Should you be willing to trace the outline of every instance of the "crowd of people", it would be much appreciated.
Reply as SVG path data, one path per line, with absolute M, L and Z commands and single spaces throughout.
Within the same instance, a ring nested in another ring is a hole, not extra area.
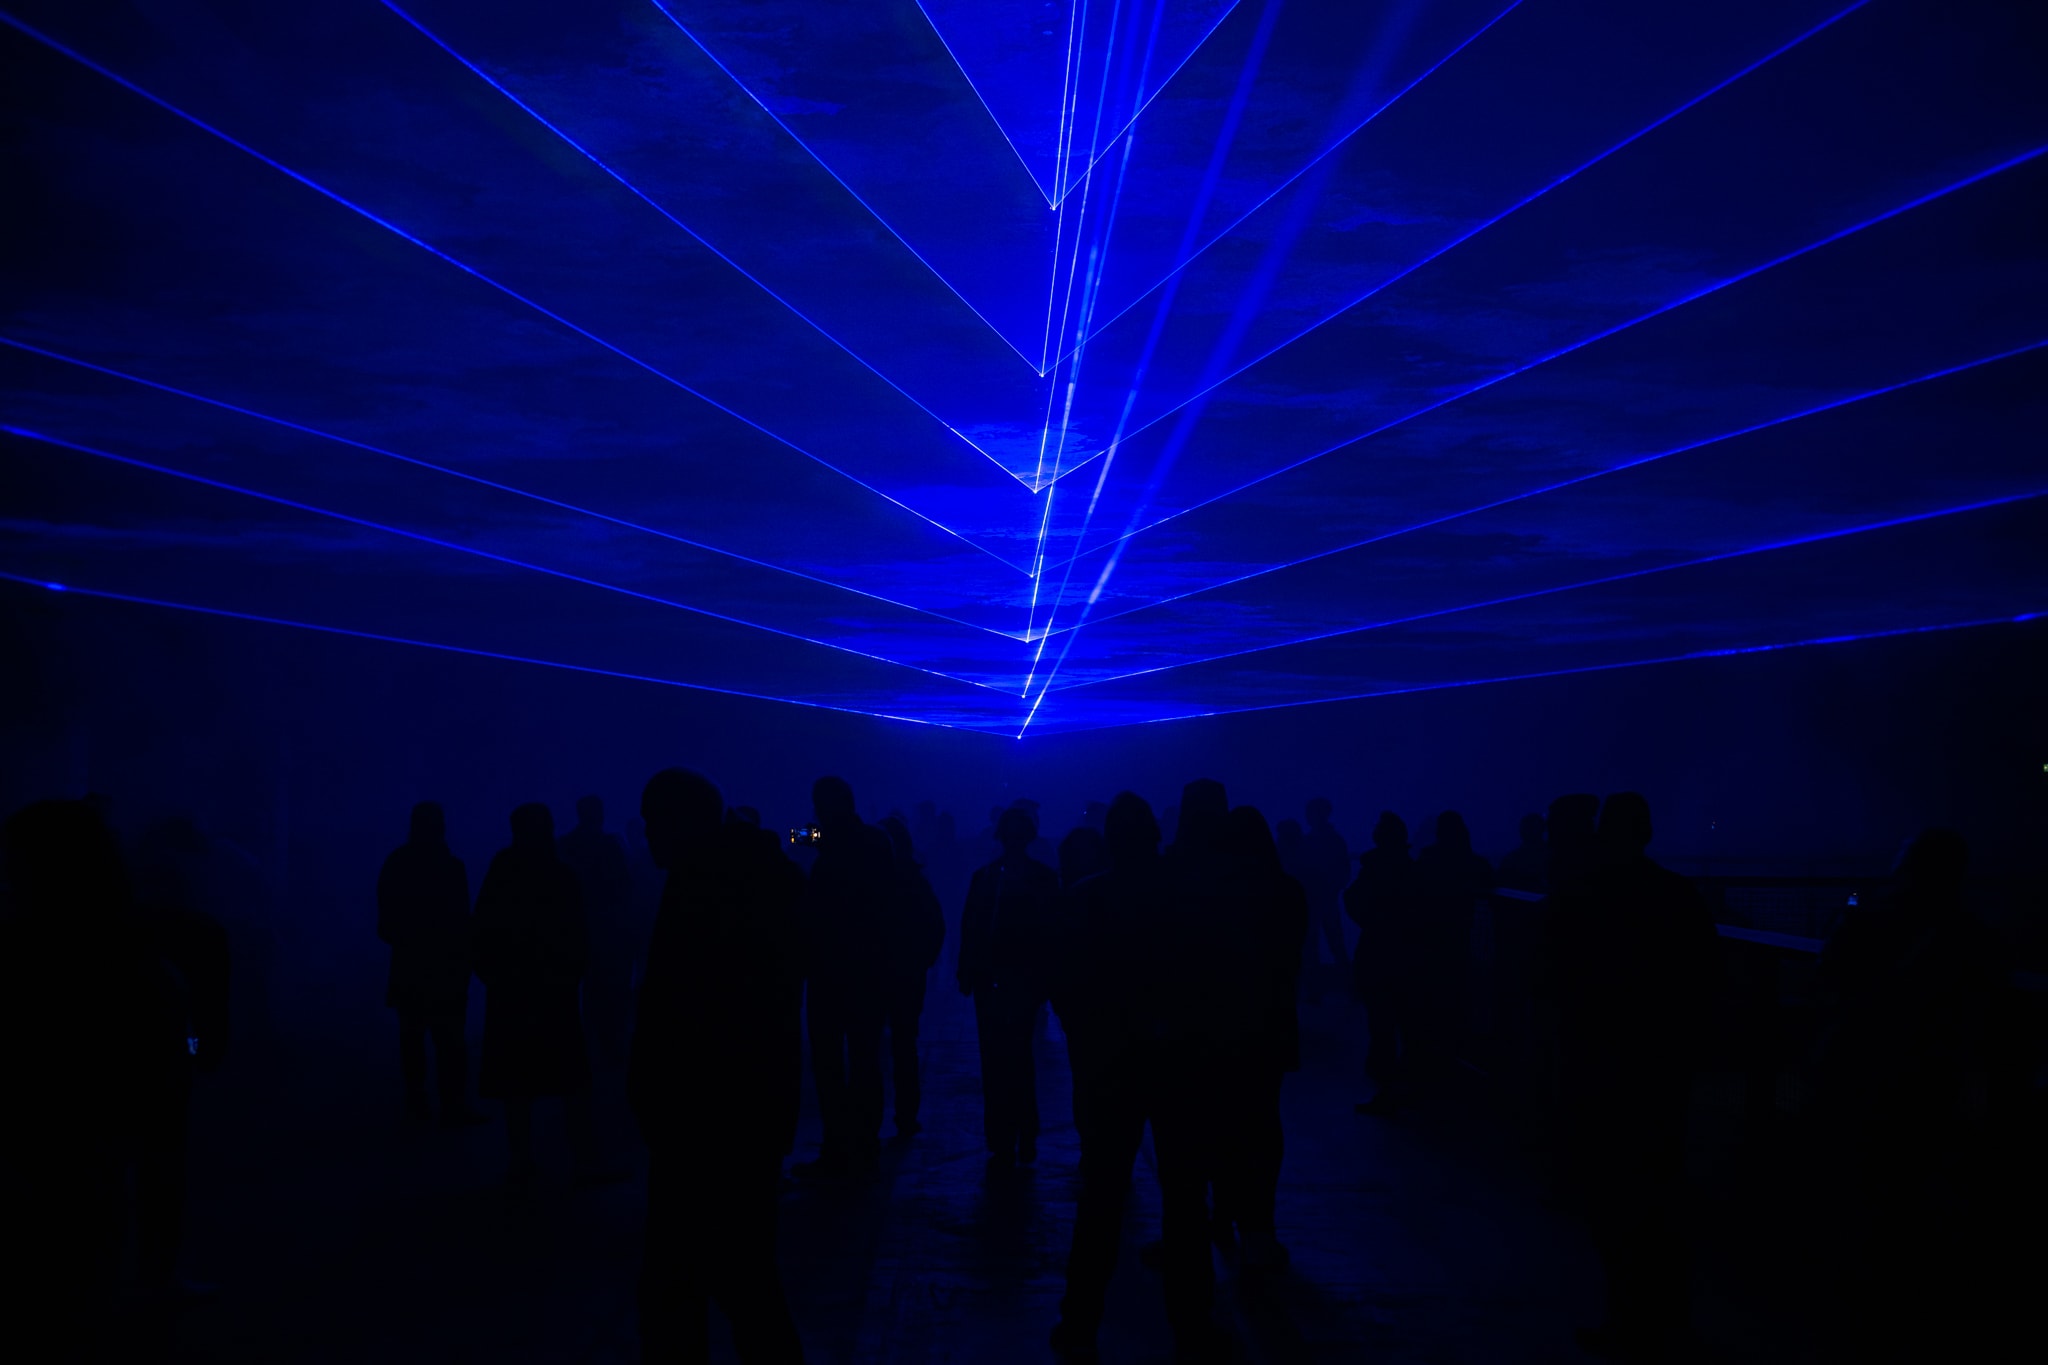
M 1049 1008 L 1068 1047 L 1081 1177 L 1053 1351 L 1064 1360 L 1093 1360 L 1139 1152 L 1150 1133 L 1162 1209 L 1159 1241 L 1147 1246 L 1180 1358 L 1219 1360 L 1214 1248 L 1248 1281 L 1284 1273 L 1290 1261 L 1275 1214 L 1286 1148 L 1281 1090 L 1301 1064 L 1300 1004 L 1346 976 L 1369 1033 L 1361 1114 L 1389 1120 L 1448 1084 L 1459 1058 L 1475 915 L 1497 885 L 1542 902 L 1544 989 L 1557 1004 L 1559 1124 L 1567 1187 L 1606 1269 L 1609 1318 L 1580 1344 L 1611 1359 L 1654 1359 L 1686 1331 L 1690 1277 L 1683 1220 L 1687 1107 L 1723 966 L 1715 924 L 1694 884 L 1650 859 L 1651 809 L 1640 795 L 1566 796 L 1521 823 L 1521 845 L 1493 867 L 1457 812 L 1442 812 L 1418 854 L 1400 817 L 1383 812 L 1355 860 L 1321 798 L 1278 826 L 1203 778 L 1161 815 L 1131 791 L 1095 805 L 1051 847 L 1028 800 L 990 811 L 991 858 L 968 877 L 953 955 L 953 982 L 973 1004 L 990 1177 L 1034 1164 L 1042 1125 L 1033 1041 Z M 857 1181 L 878 1169 L 889 1092 L 895 1143 L 922 1131 L 919 1030 L 929 978 L 946 953 L 948 917 L 907 818 L 865 821 L 847 781 L 821 777 L 812 790 L 815 824 L 784 839 L 700 774 L 669 768 L 647 782 L 639 807 L 647 853 L 664 878 L 650 932 L 633 932 L 630 856 L 595 796 L 577 802 L 578 825 L 558 837 L 546 805 L 520 805 L 474 896 L 437 804 L 422 802 L 377 879 L 377 934 L 391 949 L 386 1001 L 396 1012 L 405 1107 L 454 1128 L 488 1121 L 470 1102 L 465 1016 L 472 978 L 485 992 L 476 1094 L 504 1106 L 512 1192 L 533 1186 L 535 1104 L 559 1098 L 581 1181 L 614 1182 L 591 1121 L 592 1053 L 624 1061 L 627 1102 L 649 1155 L 640 1337 L 646 1360 L 703 1359 L 710 1306 L 725 1313 L 743 1361 L 800 1361 L 803 1350 L 776 1265 L 777 1200 L 797 1132 L 806 1046 L 823 1130 L 819 1151 L 792 1172 L 807 1181 Z M 97 804 L 41 801 L 5 824 L 5 924 L 13 960 L 51 964 L 7 995 L 17 1040 L 60 1013 L 83 1024 L 23 1051 L 26 1091 L 65 1122 L 9 1128 L 8 1212 L 43 1250 L 22 1300 L 51 1321 L 88 1314 L 132 1215 L 147 1283 L 175 1293 L 185 1106 L 193 1071 L 216 1065 L 225 1041 L 228 959 L 222 932 L 176 885 L 174 859 L 124 853 Z M 1828 952 L 1823 980 L 1846 1031 L 1824 1058 L 1844 1143 L 1866 1153 L 1851 1202 L 1897 1178 L 1893 1163 L 1927 1162 L 1963 1056 L 1989 959 L 1961 903 L 1967 853 L 1958 835 L 1934 829 L 1911 846 L 1883 910 L 1854 920 Z M 1858 1126 L 1897 1066 L 1909 1067 L 1923 1122 Z M 951 844 L 951 829 L 927 804 L 914 827 Z M 118 1195 L 132 1174 L 133 1215 Z

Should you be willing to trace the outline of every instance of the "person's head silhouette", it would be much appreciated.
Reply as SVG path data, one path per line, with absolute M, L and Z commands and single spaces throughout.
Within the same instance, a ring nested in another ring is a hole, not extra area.
M 593 794 L 580 797 L 575 805 L 579 828 L 591 832 L 601 832 L 604 827 L 604 802 L 600 796 Z
M 552 857 L 554 850 L 554 825 L 550 809 L 544 803 L 532 802 L 517 807 L 511 814 L 512 844 L 514 848 L 530 854 L 545 854 Z
M 1653 826 L 1648 801 L 1639 793 L 1623 792 L 1610 795 L 1603 804 L 1599 819 L 1598 837 L 1611 852 L 1626 857 L 1640 856 L 1653 839 Z
M 1228 852 L 1250 869 L 1263 874 L 1271 874 L 1283 871 L 1278 851 L 1271 829 L 1263 815 L 1255 806 L 1243 805 L 1228 811 L 1225 823 L 1225 846 Z
M 413 807 L 410 815 L 409 842 L 421 847 L 435 847 L 445 843 L 445 817 L 442 806 L 436 801 L 422 801 Z
M 1951 828 L 1934 827 L 1921 832 L 1904 851 L 1896 871 L 1900 907 L 1910 915 L 1933 917 L 1954 913 L 1964 907 L 1969 848 L 1963 836 Z
M 1019 859 L 1025 856 L 1030 844 L 1036 839 L 1038 831 L 1037 822 L 1031 812 L 1021 807 L 1014 806 L 1001 812 L 996 822 L 995 834 L 1006 858 Z
M 655 774 L 644 787 L 641 800 L 641 815 L 652 861 L 662 869 L 672 868 L 689 849 L 716 837 L 725 812 L 719 789 L 701 774 L 682 768 L 669 768 Z
M 1105 849 L 1113 862 L 1128 862 L 1155 854 L 1161 837 L 1160 827 L 1148 803 L 1134 792 L 1125 791 L 1117 794 L 1106 810 L 1104 825 Z
M 834 776 L 826 776 L 818 779 L 813 785 L 812 796 L 815 817 L 821 829 L 828 830 L 857 823 L 858 818 L 854 794 L 850 786 L 844 779 Z
M 1455 811 L 1445 811 L 1438 816 L 1435 825 L 1435 843 L 1447 852 L 1456 853 L 1468 853 L 1472 850 L 1469 830 L 1461 814 Z
M 1376 822 L 1372 833 L 1373 841 L 1376 847 L 1389 850 L 1405 850 L 1409 844 L 1408 832 L 1404 820 L 1397 814 L 1391 811 L 1383 811 Z

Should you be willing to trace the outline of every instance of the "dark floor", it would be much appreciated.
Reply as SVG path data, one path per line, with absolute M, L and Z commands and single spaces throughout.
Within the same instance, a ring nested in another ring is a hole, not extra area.
M 636 1181 L 588 1193 L 571 1188 L 559 1115 L 542 1108 L 539 1127 L 552 1181 L 524 1205 L 503 1196 L 503 1124 L 454 1133 L 407 1125 L 396 1101 L 394 1025 L 387 1013 L 363 1010 L 352 1036 L 296 1044 L 291 1067 L 264 1068 L 251 1056 L 205 1083 L 195 1116 L 194 1209 L 186 1272 L 220 1291 L 174 1323 L 165 1356 L 178 1361 L 623 1362 L 635 1359 L 632 1298 L 643 1187 Z M 1598 1279 L 1582 1237 L 1545 1202 L 1538 1169 L 1488 1107 L 1483 1081 L 1437 1111 L 1391 1125 L 1352 1114 L 1363 1029 L 1352 1006 L 1336 996 L 1306 1010 L 1306 1067 L 1287 1087 L 1288 1148 L 1279 1219 L 1295 1268 L 1283 1285 L 1249 1296 L 1224 1267 L 1220 1299 L 1252 1361 L 1574 1362 L 1571 1328 L 1599 1314 Z M 933 989 L 926 1025 L 927 1130 L 907 1147 L 888 1149 L 879 1182 L 843 1187 L 787 1186 L 782 1221 L 785 1277 L 812 1362 L 1046 1362 L 1077 1184 L 1064 1051 L 1055 1022 L 1038 1047 L 1047 1126 L 1037 1170 L 994 1179 L 984 1173 L 972 1015 L 952 990 Z M 1103 1340 L 1106 1361 L 1163 1362 L 1168 1353 L 1157 1278 L 1135 1262 L 1135 1244 L 1156 1229 L 1158 1202 L 1146 1155 Z M 1786 1330 L 1753 1304 L 1709 1284 L 1702 1288 L 1703 1357 L 1734 1360 L 1795 1359 Z M 606 1138 L 621 1161 L 638 1163 L 617 1097 L 605 1098 Z M 808 1098 L 799 1158 L 816 1144 Z

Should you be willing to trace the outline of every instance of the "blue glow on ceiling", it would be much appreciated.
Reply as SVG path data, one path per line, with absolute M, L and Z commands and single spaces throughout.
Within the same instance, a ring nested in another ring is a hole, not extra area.
M 2048 610 L 2048 19 L 1995 0 L 1287 0 L 597 0 L 573 7 L 477 0 L 363 0 L 323 7 L 0 0 L 11 231 L 0 357 L 0 576 L 7 584 L 1017 736 L 1986 625 Z

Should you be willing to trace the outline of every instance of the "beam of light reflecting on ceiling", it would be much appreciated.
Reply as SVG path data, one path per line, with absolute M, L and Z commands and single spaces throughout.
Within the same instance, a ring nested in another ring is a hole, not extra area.
M 1404 536 L 1444 526 L 1465 518 L 1537 498 L 1694 451 L 1727 442 L 2022 356 L 2048 346 L 2048 338 L 1936 370 L 1908 379 L 1833 399 L 1779 416 L 1565 479 L 1291 560 L 1096 617 L 1091 624 L 1102 625 L 1128 615 L 1177 602 Z M 1079 629 L 1078 625 L 1060 628 L 1062 633 Z
M 1107 209 L 1089 247 L 1085 271 L 1080 265 L 1081 230 L 1087 225 L 1088 190 L 1084 187 L 1061 313 L 1061 330 L 1063 335 L 1071 318 L 1076 335 L 1086 333 L 1093 314 L 1119 220 L 1130 157 L 1136 141 L 1136 130 L 1133 126 L 1119 136 L 1124 148 Z M 1080 381 L 1083 350 L 1079 346 L 1072 353 L 1062 399 L 1058 441 L 1052 445 L 1052 478 L 1045 477 L 1045 457 L 1050 435 L 1049 406 L 1047 434 L 1042 438 L 1034 490 L 1057 481 L 1071 431 L 1072 412 Z M 1105 55 L 1102 91 L 1098 93 L 1096 127 L 1091 131 L 1090 150 L 1093 154 L 1109 83 L 1110 59 Z M 1155 22 L 1138 76 L 1138 88 L 1142 91 L 1148 81 L 1159 29 Z M 1073 308 L 1073 283 L 1078 272 L 1082 282 L 1078 309 Z M 1037 561 L 1043 569 L 1044 535 L 1042 531 Z M 1123 56 L 1127 72 L 1129 53 Z
M 379 0 L 382 5 L 656 213 L 749 282 L 804 325 L 812 329 L 923 412 L 948 433 L 1024 485 L 1021 478 L 840 339 L 738 263 L 652 197 L 424 25 L 393 0 Z
M 888 712 L 865 710 L 796 697 L 785 697 L 689 682 L 675 679 L 445 643 L 130 594 L 71 583 L 59 583 L 0 570 L 0 580 L 28 587 L 114 602 L 158 608 L 256 624 L 276 626 L 353 639 L 425 649 L 500 662 L 524 664 L 625 681 L 645 683 L 743 699 L 770 702 L 969 733 L 992 733 L 981 729 Z
M 1072 408 L 1079 380 L 1080 352 L 1076 350 L 1065 387 L 1058 442 L 1053 453 L 1055 478 L 1044 479 L 1045 450 L 1051 436 L 1050 405 L 1045 433 L 1041 437 L 1037 486 L 1044 497 L 1034 556 L 1025 638 L 1028 643 L 1035 624 L 1044 572 L 1053 505 L 1055 500 L 1058 464 L 1063 455 L 1070 431 Z M 1090 248 L 1077 328 L 1085 331 L 1107 260 L 1125 184 L 1122 170 L 1127 169 L 1137 133 L 1134 123 L 1122 135 L 1124 152 L 1108 210 Z M 1084 185 L 1074 244 L 1075 258 L 1068 267 L 1067 304 L 1071 304 L 1074 271 L 1079 267 L 1080 225 L 1085 224 L 1088 189 Z M 1156 19 L 1164 10 L 1157 7 L 1137 85 L 1141 93 L 1149 78 L 1159 27 Z M 1108 88 L 1112 54 L 1105 54 L 1101 93 L 1098 97 L 1090 150 L 1099 131 Z M 1042 649 L 1041 645 L 1023 685 L 1022 695 L 1028 695 Z M 1067 305 L 1063 304 L 1061 327 L 1067 324 Z M 1112 37 L 1116 28 L 1113 12 Z
M 1198 247 L 1192 245 L 1190 232 L 1173 254 L 1173 264 L 1160 278 L 1136 294 L 1128 304 L 1100 324 L 1096 331 L 1106 330 L 1160 288 L 1182 275 L 1201 255 L 1230 236 L 1252 216 L 1332 155 L 1386 111 L 1487 33 L 1523 2 L 1514 0 L 1369 113 L 1363 120 L 1337 138 Z M 1264 35 L 1270 35 L 1270 21 L 1262 19 Z M 1858 0 L 1859 6 L 1870 0 Z
M 1323 632 L 1088 681 L 1057 690 L 1068 692 L 1129 678 L 1154 675 L 1203 664 L 1422 622 L 1482 609 L 1507 605 L 1709 565 L 2032 501 L 2048 495 L 2048 487 L 1808 534 L 1650 567 L 1609 574 L 1573 582 Z
M 946 534 L 1021 573 L 1026 571 L 967 535 L 944 524 L 697 389 L 681 379 L 526 296 L 348 198 L 272 158 L 10 14 L 0 10 L 0 22 L 205 133 L 267 165 L 293 181 L 426 252 L 490 288 L 593 343 L 647 373 L 809 459 L 865 491 L 911 513 Z
M 1266 0 L 1246 54 L 1183 231 L 1180 249 L 1185 250 L 1196 234 L 1216 190 L 1280 12 L 1281 0 Z M 1078 547 L 1093 519 L 1145 375 L 1166 327 L 1181 278 L 1176 274 L 1158 300 L 1153 321 L 1118 424 L 1102 454 L 1098 475 L 1084 514 Z M 1080 555 L 1078 551 L 1063 563 L 1061 589 L 1051 604 L 1045 631 L 1040 633 L 1025 686 L 1027 696 L 1043 659 L 1046 641 L 1053 633 L 1053 624 L 1070 585 L 1073 568 Z M 1050 485 L 1039 536 L 1040 552 L 1034 574 L 1032 608 L 1024 635 L 1028 643 L 1036 626 L 1037 586 L 1045 570 L 1044 552 L 1050 524 Z M 1078 340 L 1070 358 L 1076 382 L 1085 347 L 1085 337 Z M 1128 166 L 1129 141 L 1123 165 Z M 1074 386 L 1069 387 L 1069 410 Z M 1117 188 L 1122 187 L 1121 169 Z
M 1737 657 L 1819 646 L 1845 644 L 2012 624 L 2023 624 L 2048 617 L 2048 612 L 2026 612 L 2015 615 L 1978 618 L 1953 622 L 1701 650 L 1642 659 L 1436 683 L 1244 707 L 1188 712 L 1122 724 L 1151 724 L 1270 711 L 1497 684 L 1533 681 L 1717 658 Z M 1061 733 L 1074 733 L 1097 727 L 1077 727 Z
M 1108 149 L 1116 140 L 1135 127 L 1146 111 L 1178 74 L 1200 51 L 1238 7 L 1242 0 L 1232 0 L 1209 29 L 1203 32 L 1186 56 L 1149 93 L 1141 96 L 1130 119 L 1113 131 L 1103 152 L 1077 173 L 1066 176 L 1056 196 L 1055 203 L 1062 203 L 1095 169 L 1110 153 Z M 1154 14 L 1153 39 L 1155 43 L 1167 0 L 1159 0 Z
M 991 123 L 1002 137 L 1049 209 L 1057 206 L 1052 193 L 1039 183 L 1008 131 L 997 117 L 980 89 L 954 52 L 944 33 L 932 19 L 921 0 L 916 0 L 919 12 L 965 84 L 974 94 Z
M 1005 695 L 1006 691 L 984 683 L 697 606 L 423 533 L 128 456 L 17 426 L 0 424 L 0 433 L 287 508 L 588 587 L 807 644 Z
M 1367 631 L 1687 567 L 1965 512 L 2043 496 L 2036 492 L 1720 554 L 1487 601 L 1463 604 L 1411 617 L 1366 624 L 1098 679 L 1055 689 L 1054 683 L 1066 662 L 1081 629 L 1290 568 L 1580 485 L 1603 477 L 2017 357 L 2048 346 L 2044 340 L 1824 403 L 1790 414 L 1680 446 L 1305 557 L 1095 619 L 1089 618 L 1116 567 L 1122 548 L 1110 556 L 1082 608 L 1081 619 L 1060 631 L 1067 638 L 1017 736 L 1021 738 L 1049 693 L 1074 691 L 1103 683 Z
M 1044 485 L 1045 502 L 1041 517 L 1030 607 L 1024 639 L 1028 645 L 1036 626 L 1040 590 L 1046 568 L 1046 556 L 1059 464 L 1066 447 L 1086 344 L 1078 341 L 1071 358 L 1059 443 L 1055 455 L 1055 477 Z M 1107 215 L 1098 233 L 1098 249 L 1091 251 L 1089 275 L 1077 331 L 1085 337 L 1107 263 L 1108 254 L 1123 197 L 1131 155 L 1138 133 L 1135 119 L 1120 133 L 1123 151 Z M 1028 697 L 1043 659 L 1050 628 L 1071 576 L 1071 558 L 1063 571 L 1061 587 L 1050 606 L 1046 631 L 1039 633 L 1021 693 Z M 1163 5 L 1156 10 L 1138 80 L 1140 93 L 1147 87 L 1156 50 Z M 1268 15 L 1277 13 L 1277 0 L 1268 7 Z M 1083 186 L 1083 220 L 1088 189 Z M 1087 513 L 1092 517 L 1095 503 L 1092 498 Z M 1271 32 L 1269 24 L 1260 31 Z M 1098 480 L 1096 498 L 1102 486 Z
M 772 572 L 841 591 L 938 620 L 1006 638 L 1019 638 L 1015 632 L 998 630 L 792 568 L 477 475 L 236 404 L 0 335 L 0 345 L 357 450 L 625 529 L 644 534 Z
M 681 21 L 663 0 L 648 1 L 750 100 L 895 240 L 908 252 L 965 307 L 1037 374 L 1044 375 L 1046 367 L 1030 358 L 980 311 L 881 214 L 860 195 L 821 157 L 806 143 Z
M 2048 152 L 2046 143 L 1981 169 L 1969 175 L 1730 276 L 1446 396 L 1346 440 L 1283 465 L 1140 526 L 1135 526 L 1104 544 L 1077 551 L 1077 557 L 1097 553 L 1201 509 L 1222 502 L 1304 466 L 1377 437 L 1387 431 L 1451 405 L 1549 363 L 1720 292 L 2037 159 Z
M 1195 390 L 1132 431 L 1133 436 L 1186 409 L 1194 409 L 1193 421 L 1199 421 L 1202 403 L 1216 390 L 1320 328 L 1354 310 L 1455 249 L 1556 190 L 1866 6 L 1871 0 L 1859 0 L 1684 102 L 1638 130 L 1415 261 L 1312 324 L 1297 331 L 1259 354 L 1225 371 L 1220 363 L 1206 369 Z M 1202 250 L 1228 236 L 1228 230 L 1212 239 Z M 1312 167 L 1306 167 L 1288 182 L 1299 180 Z M 1186 435 L 1177 433 L 1176 448 L 1185 443 Z M 1190 422 L 1181 425 L 1191 431 Z M 1221 360 L 1230 360 L 1226 351 Z

